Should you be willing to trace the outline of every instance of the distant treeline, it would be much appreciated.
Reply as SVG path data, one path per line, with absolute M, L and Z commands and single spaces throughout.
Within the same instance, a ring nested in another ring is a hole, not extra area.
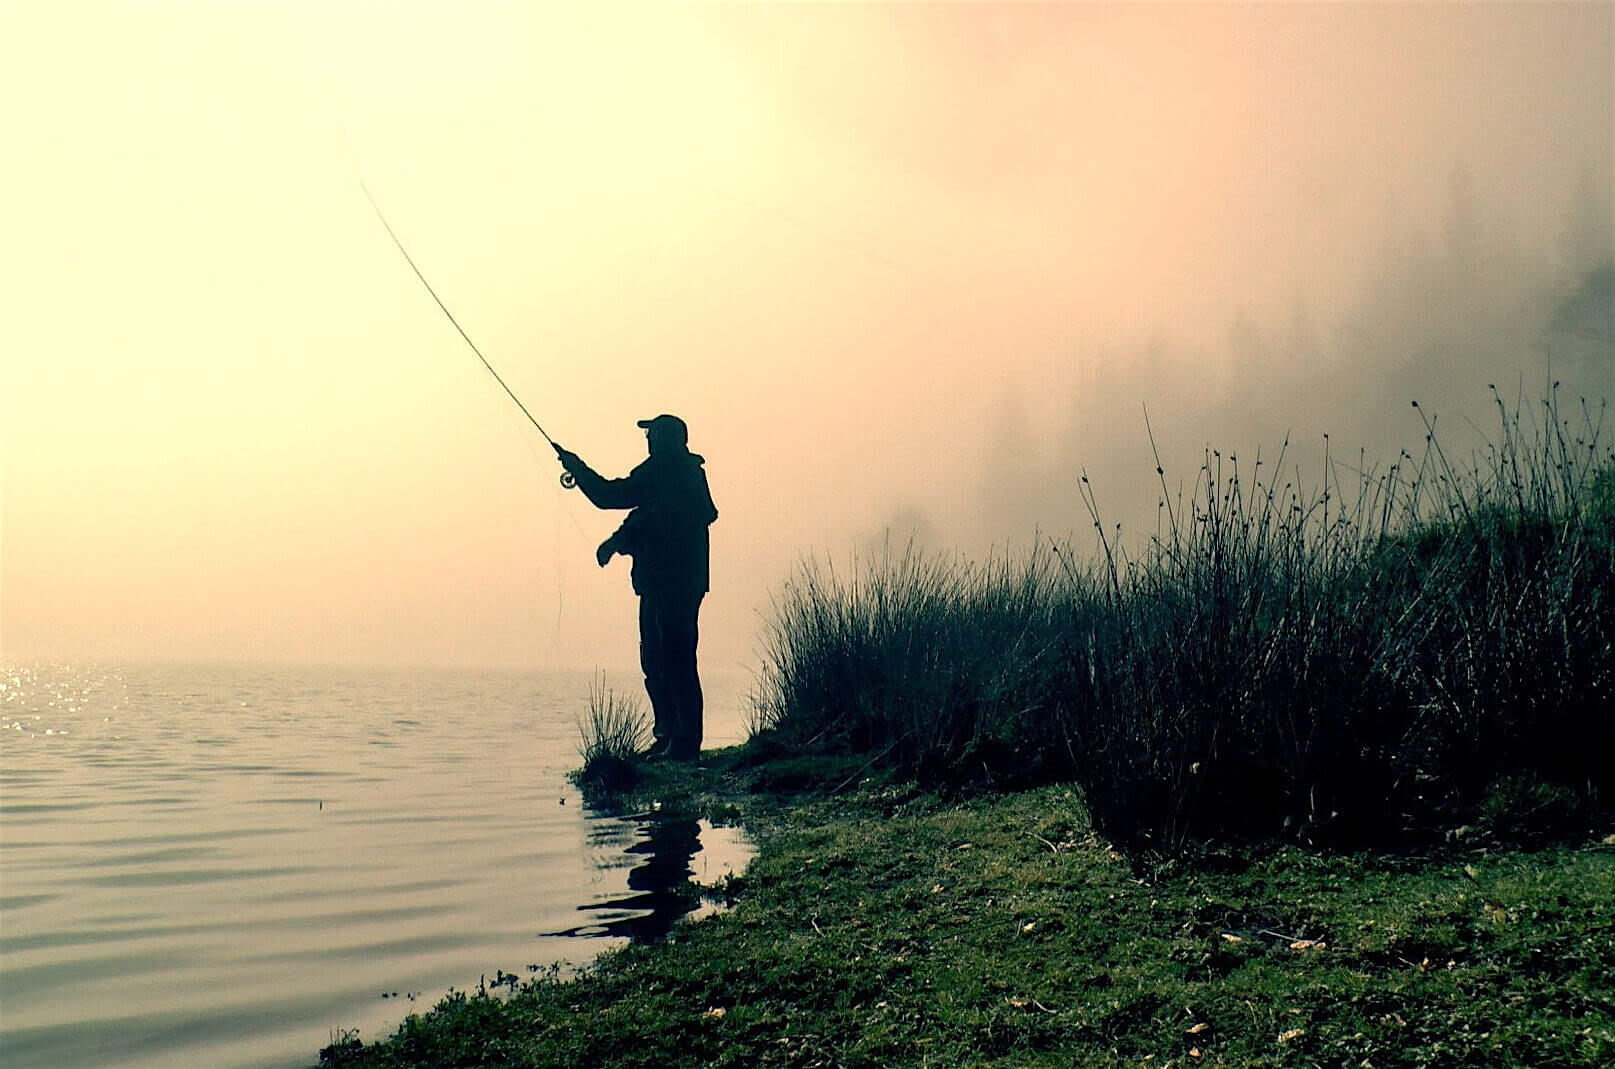
M 793 752 L 867 755 L 867 765 L 952 791 L 1072 780 L 1080 785 L 1095 822 L 1116 841 L 1171 850 L 1214 837 L 1376 844 L 1475 824 L 1496 835 L 1551 831 L 1615 800 L 1615 464 L 1602 403 L 1506 405 L 1495 394 L 1498 426 L 1482 456 L 1448 457 L 1430 422 L 1424 450 L 1374 472 L 1327 464 L 1322 487 L 1296 486 L 1282 456 L 1250 463 L 1209 450 L 1190 495 L 1170 495 L 1163 475 L 1160 533 L 1130 554 L 1078 473 L 1072 475 L 1099 533 L 1092 554 L 1046 543 L 1021 556 L 972 563 L 911 547 L 854 564 L 849 575 L 817 562 L 804 563 L 776 600 L 766 637 L 752 746 Z

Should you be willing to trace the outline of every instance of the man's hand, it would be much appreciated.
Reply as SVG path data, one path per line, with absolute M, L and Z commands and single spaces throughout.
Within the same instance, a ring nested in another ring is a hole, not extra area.
M 600 567 L 604 568 L 618 551 L 615 534 L 601 543 L 597 549 L 596 554 L 597 561 Z
M 565 449 L 558 444 L 551 443 L 563 468 L 570 473 L 575 473 L 586 465 L 577 454 Z

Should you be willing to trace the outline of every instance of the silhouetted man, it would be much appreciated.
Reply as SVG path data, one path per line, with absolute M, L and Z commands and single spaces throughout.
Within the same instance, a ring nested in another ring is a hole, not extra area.
M 604 509 L 632 509 L 623 524 L 597 548 L 597 560 L 603 568 L 616 553 L 632 557 L 631 582 L 640 600 L 640 659 L 653 710 L 655 743 L 650 755 L 694 761 L 702 741 L 703 699 L 697 669 L 698 613 L 709 584 L 709 526 L 717 517 L 700 456 L 687 450 L 687 425 L 678 417 L 664 414 L 638 423 L 646 432 L 649 457 L 623 478 L 606 480 L 573 453 L 555 445 L 559 460 L 594 506 Z

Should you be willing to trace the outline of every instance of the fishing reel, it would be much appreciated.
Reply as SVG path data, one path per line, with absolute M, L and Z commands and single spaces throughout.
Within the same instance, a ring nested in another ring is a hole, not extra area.
M 559 478 L 560 485 L 564 488 L 569 490 L 575 488 L 576 484 L 576 478 L 571 472 L 563 471 Z

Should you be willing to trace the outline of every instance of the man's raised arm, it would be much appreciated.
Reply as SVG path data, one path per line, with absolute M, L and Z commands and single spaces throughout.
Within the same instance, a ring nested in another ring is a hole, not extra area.
M 604 509 L 629 509 L 638 506 L 637 494 L 630 478 L 606 479 L 587 465 L 577 454 L 555 445 L 555 450 L 562 466 L 576 481 L 576 485 L 596 507 Z

